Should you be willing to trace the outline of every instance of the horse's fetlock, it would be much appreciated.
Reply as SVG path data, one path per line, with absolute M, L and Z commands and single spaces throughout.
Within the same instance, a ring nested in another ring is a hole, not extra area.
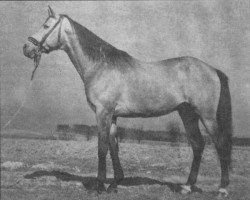
M 227 190 L 228 189 L 222 188 L 221 188 L 217 191 L 219 192 L 218 197 L 219 199 L 227 197 L 229 194 Z

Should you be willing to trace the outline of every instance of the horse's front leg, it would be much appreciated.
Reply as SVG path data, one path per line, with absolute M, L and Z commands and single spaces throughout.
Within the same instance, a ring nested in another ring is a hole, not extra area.
M 124 175 L 120 162 L 118 154 L 119 149 L 118 144 L 117 137 L 116 139 L 117 131 L 116 119 L 114 116 L 112 119 L 111 129 L 110 127 L 109 144 L 110 155 L 112 160 L 112 161 L 114 172 L 114 180 L 110 185 L 107 190 L 107 192 L 117 192 L 117 187 L 119 183 L 123 180 L 124 176 Z
M 104 183 L 106 179 L 106 158 L 108 149 L 109 139 L 109 134 L 111 123 L 111 114 L 106 111 L 107 110 L 101 110 L 101 111 L 96 113 L 96 117 L 99 131 L 98 132 L 98 174 L 97 178 L 98 180 L 97 184 L 97 188 L 96 188 L 98 192 L 99 193 L 103 191 L 106 191 L 104 184 Z

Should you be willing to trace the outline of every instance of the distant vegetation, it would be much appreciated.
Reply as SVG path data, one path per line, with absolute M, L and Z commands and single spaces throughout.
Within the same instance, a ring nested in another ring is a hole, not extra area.
M 48 133 L 44 133 L 21 130 L 12 129 L 6 130 L 1 130 L 1 137 L 4 138 L 32 139 L 45 140 L 76 140 L 77 135 L 83 135 L 86 139 L 88 141 L 94 137 L 98 137 L 98 130 L 97 126 L 91 126 L 80 124 L 68 125 L 70 124 L 58 124 L 55 131 Z M 177 146 L 181 143 L 188 143 L 188 141 L 185 133 L 181 131 L 177 124 L 172 123 L 165 127 L 167 128 L 163 131 L 144 130 L 143 127 L 126 128 L 122 127 L 118 127 L 117 138 L 119 142 L 131 142 L 136 141 L 134 142 L 140 143 L 143 141 L 154 141 L 169 142 L 171 146 Z M 250 146 L 250 138 L 241 138 L 233 137 L 233 144 L 239 146 Z M 206 144 L 213 144 L 208 134 L 202 137 L 204 137 Z
M 117 138 L 120 142 L 127 140 L 133 140 L 139 143 L 143 140 L 156 141 L 170 142 L 174 146 L 180 144 L 178 143 L 184 142 L 188 143 L 188 141 L 185 133 L 181 132 L 179 126 L 173 122 L 166 126 L 166 130 L 164 131 L 143 130 L 143 127 L 131 128 L 118 127 Z M 59 134 L 59 139 L 69 140 L 75 137 L 75 134 L 79 134 L 84 135 L 87 141 L 93 137 L 97 137 L 98 133 L 98 129 L 97 126 L 91 126 L 80 124 L 76 124 L 72 126 L 65 124 L 58 124 L 56 130 Z M 250 146 L 250 138 L 238 138 L 234 137 L 233 140 L 234 145 L 245 146 Z M 203 136 L 207 144 L 212 144 L 211 138 L 207 135 Z

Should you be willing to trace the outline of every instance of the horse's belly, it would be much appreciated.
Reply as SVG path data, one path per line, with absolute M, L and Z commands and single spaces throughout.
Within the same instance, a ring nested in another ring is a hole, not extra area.
M 134 118 L 139 117 L 145 118 L 150 117 L 155 117 L 165 115 L 170 113 L 174 111 L 174 109 L 164 110 L 147 110 L 146 112 L 142 112 L 137 110 L 129 110 L 126 108 L 121 108 L 121 107 L 115 110 L 115 114 L 113 114 L 117 117 L 126 117 L 124 118 L 128 117 L 129 119 L 129 117 L 133 118 L 134 116 Z
M 174 111 L 179 104 L 179 102 L 176 98 L 172 97 L 162 98 L 158 97 L 150 98 L 141 98 L 141 96 L 138 97 L 140 98 L 127 101 L 119 102 L 116 107 L 115 110 L 115 115 L 119 117 L 154 117 L 168 114 Z

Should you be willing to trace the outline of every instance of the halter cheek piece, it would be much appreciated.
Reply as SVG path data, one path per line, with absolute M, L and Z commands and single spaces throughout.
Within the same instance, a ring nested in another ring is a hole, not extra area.
M 52 33 L 59 23 L 60 23 L 60 26 L 58 36 L 58 43 L 57 41 L 58 45 L 60 43 L 61 33 L 61 28 L 62 16 L 60 16 L 58 21 L 55 24 L 48 32 L 49 33 L 46 33 L 40 42 L 36 40 L 36 39 L 32 37 L 28 37 L 28 41 L 32 42 L 35 46 L 38 46 L 40 51 L 42 51 L 46 53 L 49 53 L 50 49 L 45 49 L 45 47 L 43 47 L 43 45 L 44 43 L 51 33 Z

